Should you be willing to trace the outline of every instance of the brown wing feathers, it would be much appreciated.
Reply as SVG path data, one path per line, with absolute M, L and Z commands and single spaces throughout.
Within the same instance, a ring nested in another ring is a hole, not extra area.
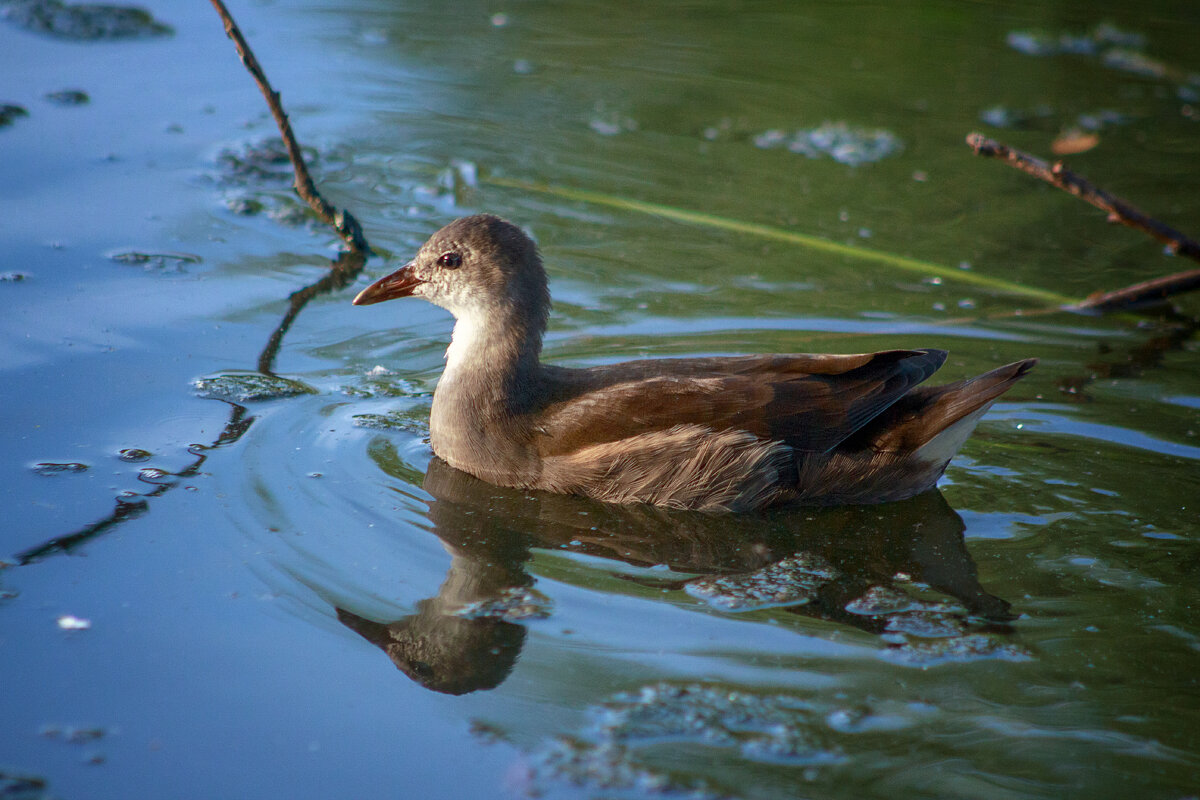
M 796 450 L 822 452 L 830 450 L 879 415 L 935 371 L 945 360 L 945 352 L 936 350 L 897 350 L 872 354 L 843 356 L 778 356 L 640 361 L 581 370 L 552 371 L 550 375 L 557 380 L 538 423 L 538 451 L 542 456 L 565 455 L 581 447 L 664 430 L 680 424 L 696 425 L 715 430 L 743 430 L 763 439 L 784 442 Z

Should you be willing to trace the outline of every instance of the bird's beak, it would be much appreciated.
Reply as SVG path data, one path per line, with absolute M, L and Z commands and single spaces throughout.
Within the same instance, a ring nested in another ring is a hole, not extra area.
M 411 262 L 398 270 L 378 280 L 360 292 L 353 300 L 353 305 L 369 305 L 392 299 L 411 296 L 415 287 L 424 282 L 415 273 L 414 266 Z

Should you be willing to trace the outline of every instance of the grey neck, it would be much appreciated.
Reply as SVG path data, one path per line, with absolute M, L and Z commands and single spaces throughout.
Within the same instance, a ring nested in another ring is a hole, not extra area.
M 542 391 L 541 369 L 539 359 L 543 323 L 535 316 L 491 314 L 460 317 L 456 323 L 451 344 L 447 351 L 447 365 L 435 392 L 430 422 L 431 443 L 436 454 L 452 465 L 501 485 L 525 485 L 534 477 L 537 467 L 531 442 L 532 413 L 538 406 Z

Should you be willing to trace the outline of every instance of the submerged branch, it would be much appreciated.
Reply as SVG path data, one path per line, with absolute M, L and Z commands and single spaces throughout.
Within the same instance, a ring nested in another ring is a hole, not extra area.
M 337 208 L 328 202 L 318 191 L 305 163 L 301 150 L 280 100 L 280 94 L 272 88 L 266 75 L 222 0 L 211 0 L 212 4 L 222 19 L 226 33 L 233 42 L 244 65 L 251 74 L 266 100 L 279 129 L 295 174 L 294 187 L 297 193 L 316 212 L 320 219 L 334 229 L 352 251 L 367 253 L 370 249 L 359 223 L 349 211 Z
M 1060 161 L 1052 164 L 977 133 L 967 135 L 967 143 L 978 155 L 996 158 L 1041 180 L 1065 191 L 1106 212 L 1109 220 L 1143 232 L 1161 242 L 1173 253 L 1200 261 L 1200 243 L 1148 215 L 1068 169 Z M 1171 296 L 1200 288 L 1200 268 L 1173 274 L 1112 291 L 1095 293 L 1072 308 L 1108 311 L 1166 299 Z

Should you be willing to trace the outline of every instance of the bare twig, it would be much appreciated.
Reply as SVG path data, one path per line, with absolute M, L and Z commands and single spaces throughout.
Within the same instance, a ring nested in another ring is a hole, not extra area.
M 338 209 L 327 201 L 318 191 L 309 173 L 288 118 L 281 105 L 279 93 L 273 90 L 264 72 L 222 0 L 211 0 L 212 4 L 222 19 L 226 33 L 233 42 L 243 63 L 258 85 L 278 126 L 295 173 L 294 187 L 298 195 L 305 200 L 324 222 L 332 226 L 352 251 L 368 253 L 369 247 L 359 223 L 349 211 Z
M 1074 195 L 1107 213 L 1109 220 L 1142 231 L 1166 245 L 1171 252 L 1200 261 L 1200 244 L 1182 233 L 1147 215 L 1116 196 L 1112 195 L 1066 168 L 1061 162 L 1052 164 L 976 133 L 967 136 L 967 144 L 979 155 L 997 158 L 1012 166 Z M 1200 268 L 1173 274 L 1109 292 L 1097 292 L 1073 308 L 1108 311 L 1161 300 L 1173 295 L 1200 289 Z
M 1094 293 L 1073 308 L 1091 310 L 1110 311 L 1142 305 L 1147 303 L 1160 302 L 1173 295 L 1200 289 L 1200 268 L 1166 276 L 1135 284 L 1113 291 Z

